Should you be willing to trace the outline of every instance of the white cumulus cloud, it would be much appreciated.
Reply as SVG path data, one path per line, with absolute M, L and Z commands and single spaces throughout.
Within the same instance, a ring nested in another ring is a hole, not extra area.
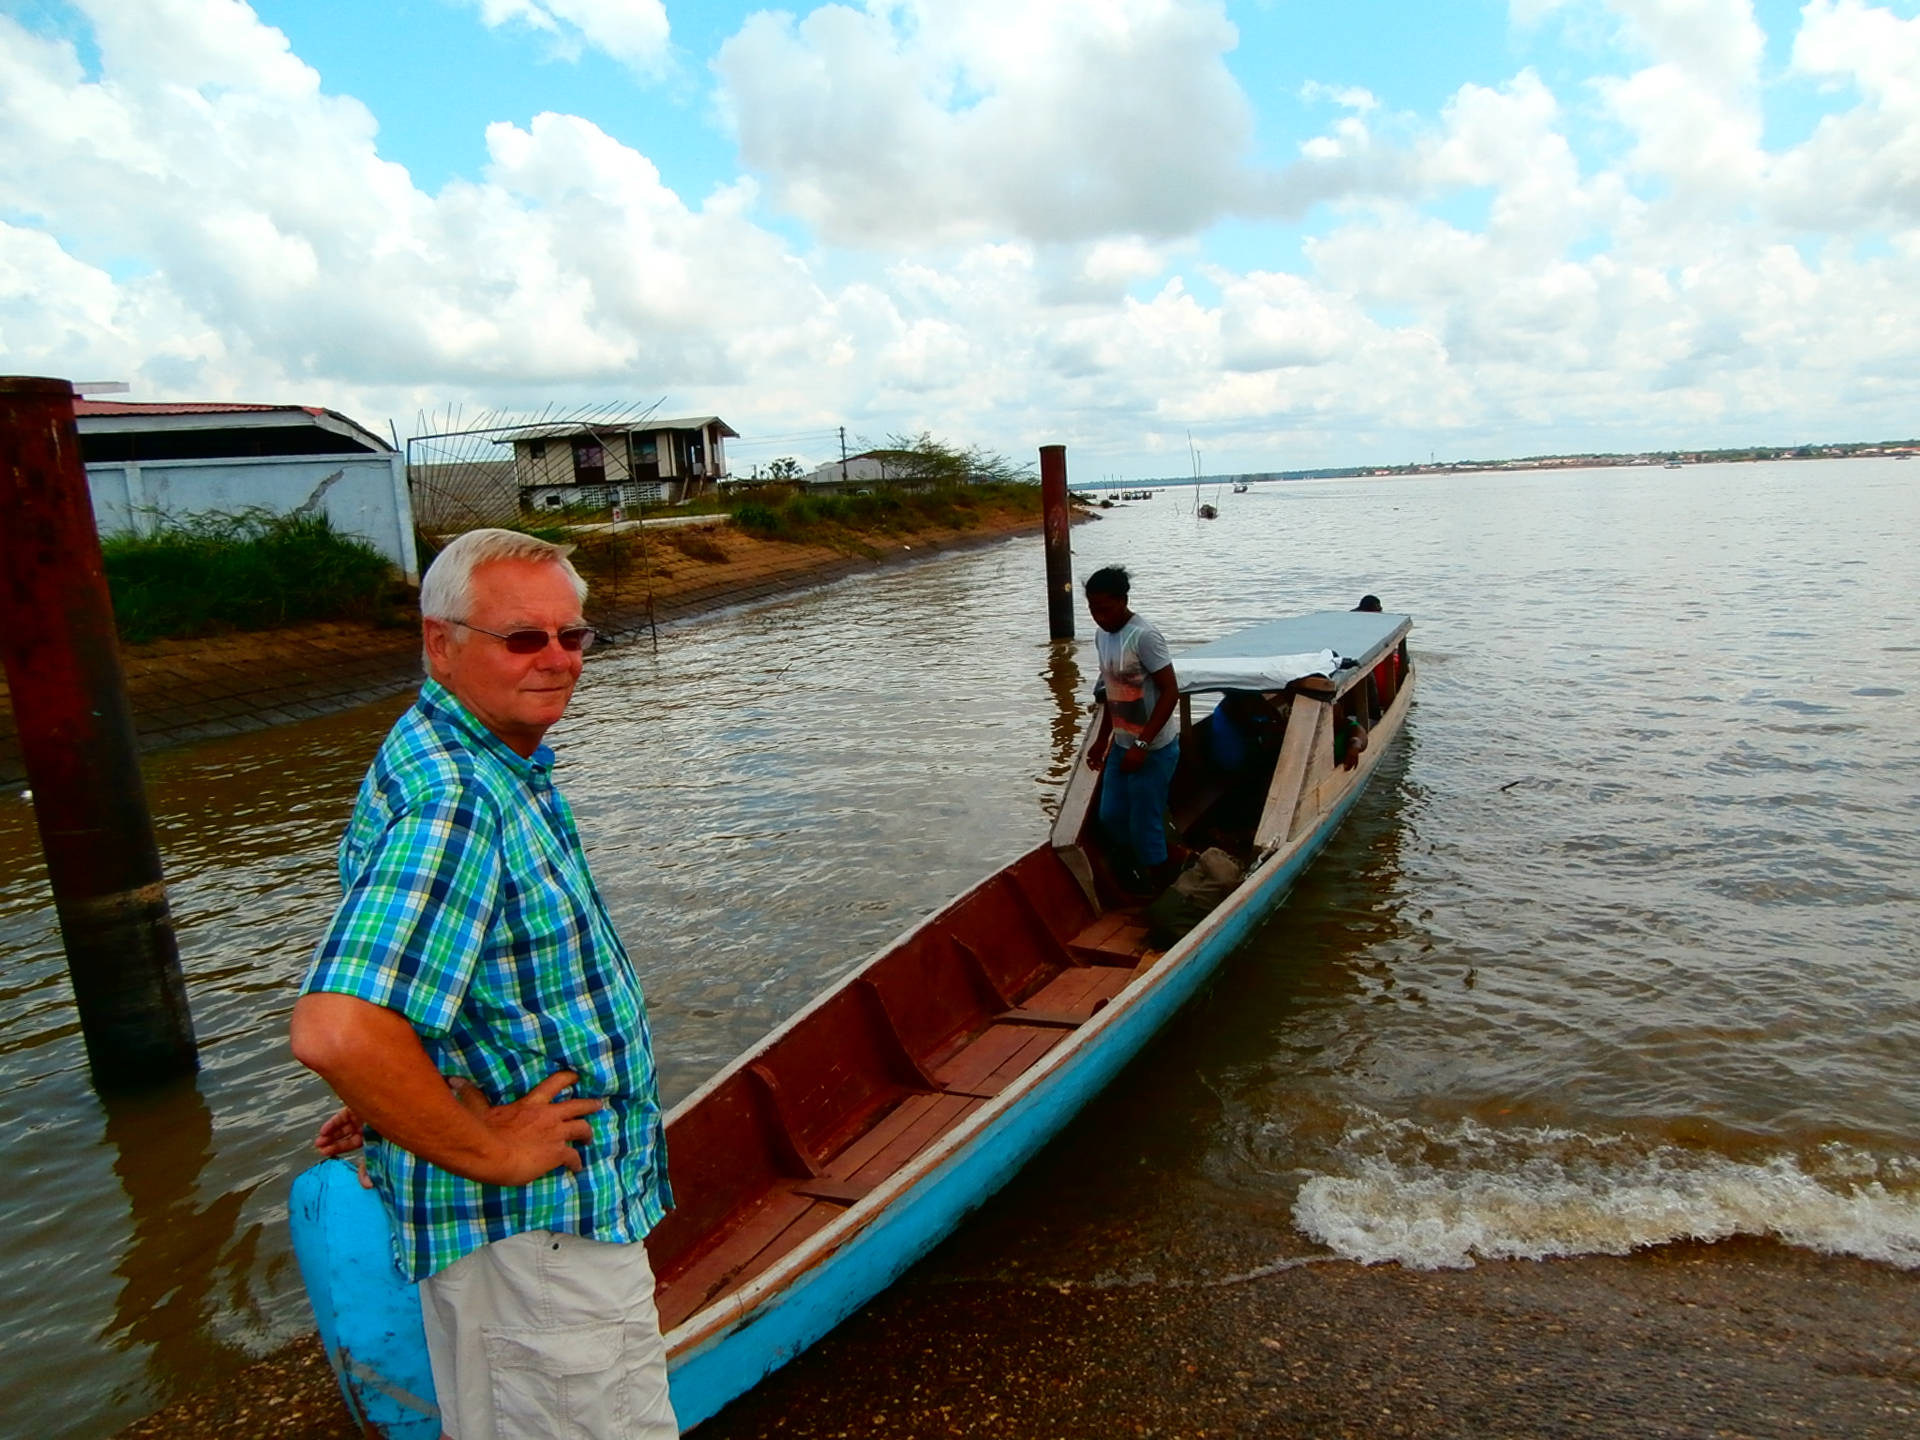
M 490 27 L 520 25 L 545 34 L 563 55 L 585 45 L 603 52 L 644 75 L 657 70 L 666 55 L 670 33 L 668 17 L 661 0 L 469 0 L 478 7 L 482 21 Z
M 485 126 L 481 159 L 434 191 L 384 154 L 378 118 L 237 0 L 74 0 L 90 28 L 90 53 L 0 14 L 0 346 L 12 370 L 133 381 L 138 398 L 271 399 L 334 405 L 373 423 L 446 407 L 655 400 L 766 433 L 845 424 L 852 439 L 928 430 L 1021 455 L 1059 439 L 1102 471 L 1121 464 L 1183 473 L 1188 430 L 1214 465 L 1254 469 L 1446 450 L 1482 455 L 1909 433 L 1920 346 L 1907 319 L 1920 267 L 1920 18 L 1865 0 L 1810 0 L 1766 58 L 1750 6 L 1735 0 L 1533 0 L 1516 18 L 1583 24 L 1578 73 L 1560 51 L 1454 90 L 1424 114 L 1335 78 L 1290 82 L 1255 136 L 1255 107 L 1226 67 L 1238 39 L 1217 0 L 884 0 L 746 17 L 715 55 L 716 96 L 740 136 L 738 162 L 690 194 L 607 112 L 512 114 Z M 1770 146 L 1761 119 L 1776 85 L 1821 96 L 1825 117 Z M 584 35 L 584 7 L 496 1 L 493 21 Z
M 883 247 L 1010 233 L 1041 241 L 1068 241 L 1127 233 L 1159 238 L 1193 233 L 1235 206 L 1247 184 L 1243 168 L 1252 135 L 1252 110 L 1222 60 L 1237 38 L 1219 3 L 1191 0 L 873 0 L 864 10 L 828 4 L 799 19 L 782 12 L 758 12 L 721 48 L 715 64 L 745 165 L 766 178 L 776 200 L 837 244 Z
M 1909 231 L 1920 225 L 1920 16 L 1899 17 L 1886 8 L 1865 5 L 1859 0 L 1810 0 L 1793 48 L 1793 70 L 1837 90 L 1852 89 L 1860 99 L 1851 109 L 1822 117 L 1810 138 L 1776 166 L 1774 200 L 1785 220 L 1811 228 L 1837 232 L 1860 226 L 1883 226 Z

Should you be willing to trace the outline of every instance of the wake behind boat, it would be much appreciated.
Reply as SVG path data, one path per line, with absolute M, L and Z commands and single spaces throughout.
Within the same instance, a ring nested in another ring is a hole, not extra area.
M 683 1429 L 710 1417 L 879 1293 L 996 1190 L 1116 1074 L 1277 904 L 1344 818 L 1403 725 L 1413 690 L 1405 615 L 1330 611 L 1266 624 L 1177 656 L 1183 749 L 1169 799 L 1172 827 L 1197 857 L 1169 894 L 1149 905 L 1121 890 L 1103 857 L 1095 819 L 1102 774 L 1076 762 L 1049 838 L 895 940 L 675 1107 L 666 1126 L 675 1208 L 648 1238 L 676 1408 Z M 349 1409 L 372 1434 L 426 1440 L 439 1432 L 417 1302 L 393 1266 L 385 1211 L 343 1159 L 316 1165 L 296 1181 L 292 1222 L 296 1254 Z M 1194 694 L 1222 695 L 1214 714 L 1192 720 Z M 1082 740 L 1081 762 L 1102 727 L 1098 706 Z

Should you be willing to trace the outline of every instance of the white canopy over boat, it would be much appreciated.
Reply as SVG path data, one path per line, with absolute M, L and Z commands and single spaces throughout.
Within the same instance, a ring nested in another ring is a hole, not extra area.
M 1173 663 L 1183 694 L 1228 690 L 1278 690 L 1308 675 L 1332 676 L 1341 668 L 1375 663 L 1410 625 L 1410 616 L 1378 612 L 1328 611 L 1262 623 L 1174 656 Z

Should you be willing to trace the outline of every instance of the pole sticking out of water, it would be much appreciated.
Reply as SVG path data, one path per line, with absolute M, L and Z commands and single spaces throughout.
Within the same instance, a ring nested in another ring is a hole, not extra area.
M 1073 639 L 1075 606 L 1074 601 L 1070 538 L 1071 522 L 1066 463 L 1066 446 L 1048 445 L 1039 448 L 1049 612 L 1050 639 Z
M 197 1071 L 197 1052 L 156 843 L 139 766 L 102 556 L 74 419 L 72 387 L 66 380 L 0 376 L 0 611 L 0 648 L 94 1082 L 101 1091 L 147 1088 Z

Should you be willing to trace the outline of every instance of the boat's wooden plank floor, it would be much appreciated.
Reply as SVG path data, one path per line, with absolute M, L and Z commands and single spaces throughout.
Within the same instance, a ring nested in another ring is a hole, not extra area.
M 1116 909 L 1100 917 L 1069 942 L 1069 948 L 1080 959 L 1095 965 L 1134 967 L 1147 955 L 1149 947 L 1147 923 L 1139 913 Z
M 931 1073 L 934 1080 L 950 1091 L 988 1098 L 994 1096 L 1070 1033 L 1057 1027 L 1039 1027 L 1008 1022 L 995 1024 L 958 1053 Z
M 1110 962 L 1069 967 L 950 1054 L 928 1072 L 940 1091 L 911 1093 L 886 1110 L 868 1129 L 825 1163 L 818 1177 L 781 1180 L 735 1220 L 721 1242 L 661 1288 L 658 1297 L 662 1327 L 668 1329 L 765 1272 L 968 1117 L 1068 1037 L 1075 1026 L 1095 1014 L 1134 977 L 1126 951 L 1135 942 L 1125 927 L 1109 927 L 1108 939 L 1118 935 Z
M 662 1329 L 670 1329 L 715 1299 L 740 1286 L 830 1222 L 844 1208 L 777 1188 L 767 1191 L 756 1209 L 735 1223 L 724 1240 L 656 1293 Z
M 901 1101 L 887 1116 L 827 1166 L 829 1176 L 844 1180 L 862 1194 L 883 1182 L 940 1135 L 953 1127 L 984 1103 L 973 1096 L 947 1094 L 918 1094 Z

